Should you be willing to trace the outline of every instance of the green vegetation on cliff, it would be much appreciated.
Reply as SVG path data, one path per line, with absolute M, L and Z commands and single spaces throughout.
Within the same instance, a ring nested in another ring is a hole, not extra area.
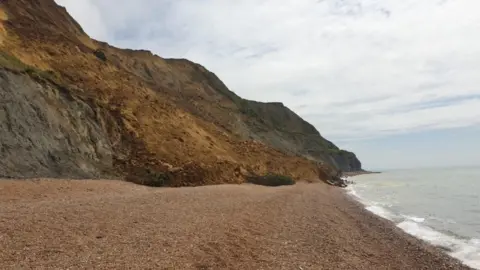
M 0 20 L 0 104 L 0 134 L 2 138 L 0 142 L 0 176 L 11 177 L 124 178 L 137 183 L 159 186 L 186 186 L 225 183 L 244 183 L 250 175 L 281 175 L 294 181 L 327 178 L 338 170 L 349 171 L 361 169 L 361 164 L 353 153 L 341 150 L 331 142 L 323 138 L 317 130 L 281 103 L 263 103 L 242 99 L 229 89 L 217 76 L 200 65 L 184 59 L 164 59 L 149 52 L 115 48 L 105 43 L 90 39 L 64 9 L 56 5 L 53 0 L 32 1 L 28 0 L 6 1 L 0 7 L 2 13 L 10 15 Z

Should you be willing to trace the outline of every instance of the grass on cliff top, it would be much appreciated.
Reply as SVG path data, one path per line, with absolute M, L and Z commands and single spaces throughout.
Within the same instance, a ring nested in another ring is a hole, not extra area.
M 292 178 L 287 176 L 269 173 L 263 176 L 251 176 L 247 178 L 248 182 L 253 184 L 267 186 L 271 186 L 273 187 L 287 185 L 293 185 L 296 183 Z
M 39 80 L 45 81 L 45 80 L 59 84 L 59 76 L 55 72 L 50 70 L 46 71 L 30 66 L 22 62 L 21 60 L 7 52 L 0 50 L 0 68 L 4 68 L 13 71 L 18 72 L 25 73 L 29 75 L 33 78 Z
M 19 60 L 19 59 L 12 55 L 4 51 L 0 50 L 0 67 L 5 67 L 3 68 L 11 69 L 17 71 L 25 71 L 28 67 L 28 66 Z

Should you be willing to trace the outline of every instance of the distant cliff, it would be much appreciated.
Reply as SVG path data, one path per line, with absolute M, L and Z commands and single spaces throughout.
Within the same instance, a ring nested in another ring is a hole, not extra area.
M 177 85 L 185 96 L 185 90 L 192 92 L 188 99 L 194 99 L 197 107 L 185 106 L 189 111 L 209 121 L 213 122 L 238 135 L 243 139 L 251 139 L 260 141 L 270 146 L 290 154 L 301 155 L 309 159 L 326 162 L 343 171 L 362 171 L 361 163 L 353 153 L 340 149 L 331 142 L 322 137 L 314 127 L 281 103 L 276 102 L 265 103 L 247 100 L 241 98 L 231 91 L 227 87 L 216 75 L 199 65 L 186 60 L 165 60 L 181 73 L 190 74 L 191 79 L 210 91 L 206 93 L 195 91 L 195 88 L 190 88 L 186 85 Z M 149 73 L 157 73 L 150 70 Z M 201 113 L 206 111 L 210 113 Z
M 228 89 L 220 79 L 200 65 L 183 59 L 164 59 L 149 52 L 121 49 L 90 39 L 66 11 L 51 0 L 17 0 L 0 3 L 0 137 L 0 177 L 49 177 L 100 178 L 123 177 L 135 180 L 153 178 L 165 185 L 176 186 L 243 182 L 246 175 L 271 172 L 288 175 L 297 180 L 323 178 L 331 167 L 345 171 L 361 171 L 361 164 L 354 154 L 340 149 L 320 135 L 316 129 L 281 103 L 263 103 L 242 99 Z

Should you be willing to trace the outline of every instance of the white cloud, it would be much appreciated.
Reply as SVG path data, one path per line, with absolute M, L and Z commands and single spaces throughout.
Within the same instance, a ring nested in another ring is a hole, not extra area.
M 329 139 L 347 141 L 361 138 L 423 130 L 480 125 L 480 78 L 477 67 L 480 62 L 480 15 L 480 1 L 470 0 L 341 0 L 203 0 L 138 0 L 134 1 L 118 0 L 56 0 L 66 8 L 94 38 L 105 40 L 116 46 L 149 49 L 160 56 L 186 58 L 200 63 L 217 74 L 233 91 L 246 98 L 264 101 L 281 101 L 312 123 Z
M 80 1 L 60 0 L 56 0 L 57 4 L 68 7 L 68 12 L 78 21 L 87 33 L 91 36 L 101 40 L 108 39 L 108 33 L 111 29 L 107 29 L 107 25 L 104 20 L 102 12 L 97 7 L 94 2 L 88 1 Z

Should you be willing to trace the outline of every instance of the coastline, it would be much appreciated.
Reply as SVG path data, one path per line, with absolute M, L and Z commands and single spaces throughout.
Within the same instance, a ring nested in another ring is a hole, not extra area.
M 365 178 L 365 183 L 359 179 L 353 178 L 348 188 L 344 189 L 346 197 L 356 203 L 370 214 L 374 215 L 390 223 L 400 229 L 406 234 L 416 238 L 442 251 L 447 255 L 460 261 L 473 269 L 480 269 L 479 258 L 478 238 L 462 232 L 455 229 L 451 230 L 447 229 L 435 221 L 439 220 L 443 221 L 443 217 L 442 212 L 419 212 L 415 212 L 415 207 L 421 207 L 417 203 L 409 205 L 414 207 L 406 208 L 400 203 L 398 197 L 384 197 L 381 192 L 371 194 L 367 191 L 377 190 L 376 184 L 380 185 L 381 183 L 372 184 L 368 181 L 370 178 Z M 448 219 L 450 224 L 464 224 L 461 218 Z M 383 194 L 387 194 L 391 192 L 397 195 L 402 192 L 410 193 L 409 190 L 398 191 L 390 190 Z M 378 180 L 392 179 L 392 175 L 376 177 L 372 178 Z M 415 195 L 421 197 L 421 193 Z M 407 202 L 403 204 L 409 206 Z M 359 185 L 358 189 L 355 184 Z
M 353 171 L 351 172 L 344 172 L 343 171 L 342 176 L 347 177 L 352 177 L 361 175 L 372 174 L 380 174 L 383 172 L 366 171 Z
M 0 269 L 34 268 L 63 268 L 74 267 L 103 269 L 118 266 L 135 269 L 153 268 L 174 269 L 409 269 L 470 269 L 441 250 L 407 234 L 390 222 L 371 213 L 342 190 L 322 183 L 299 183 L 295 186 L 272 188 L 257 186 L 251 184 L 210 186 L 191 188 L 151 188 L 114 180 L 28 180 L 24 181 L 0 180 L 0 231 L 7 232 L 0 239 Z

